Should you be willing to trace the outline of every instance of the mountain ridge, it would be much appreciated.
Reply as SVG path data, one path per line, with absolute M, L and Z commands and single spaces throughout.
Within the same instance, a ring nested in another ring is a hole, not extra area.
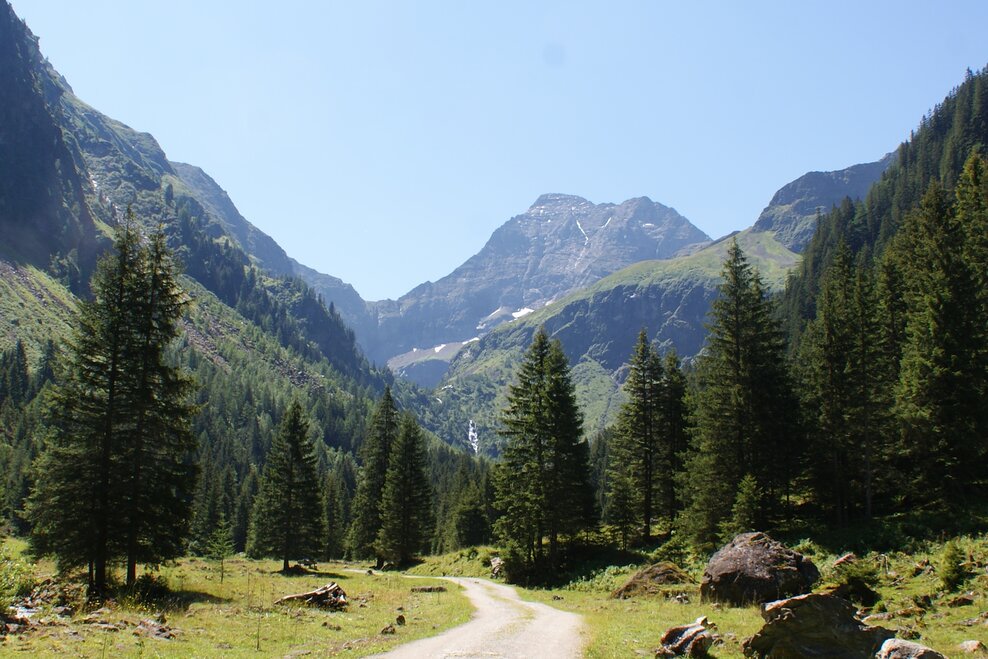
M 896 160 L 896 152 L 891 152 L 874 162 L 858 164 L 840 170 L 808 172 L 782 187 L 774 195 L 753 226 L 756 231 L 772 231 L 781 243 L 795 252 L 802 253 L 812 238 L 819 217 L 828 213 L 845 198 L 863 199 L 870 188 Z

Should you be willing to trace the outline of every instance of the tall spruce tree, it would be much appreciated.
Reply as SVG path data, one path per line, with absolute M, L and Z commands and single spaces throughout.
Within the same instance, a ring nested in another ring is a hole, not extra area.
M 611 485 L 609 517 L 613 520 L 624 522 L 630 515 L 637 518 L 640 539 L 644 543 L 649 542 L 661 473 L 670 473 L 664 459 L 662 403 L 664 373 L 660 357 L 648 340 L 646 331 L 641 329 L 631 360 L 629 374 L 624 386 L 627 402 L 622 405 L 617 422 L 617 431 L 610 445 Z M 621 510 L 624 506 L 631 506 L 634 512 Z
M 399 433 L 392 447 L 381 500 L 381 526 L 375 540 L 375 549 L 378 556 L 385 561 L 399 565 L 407 564 L 416 554 L 425 549 L 433 527 L 433 494 L 428 478 L 428 462 L 424 436 L 412 414 L 404 413 L 401 418 Z
M 658 477 L 657 490 L 662 502 L 662 506 L 670 525 L 681 509 L 682 503 L 678 488 L 678 478 L 683 469 L 683 460 L 689 444 L 690 418 L 690 409 L 688 399 L 688 385 L 676 351 L 672 348 L 664 357 L 662 387 L 660 393 L 660 401 L 662 426 L 661 433 L 660 467 Z
M 836 525 L 845 525 L 854 517 L 872 517 L 876 489 L 880 488 L 878 467 L 887 453 L 887 443 L 890 436 L 890 410 L 895 366 L 885 363 L 886 351 L 875 276 L 865 249 L 854 259 L 846 242 L 840 241 L 830 266 L 825 273 L 816 303 L 816 317 L 809 324 L 800 347 L 803 401 L 807 417 L 811 420 L 809 432 L 813 454 L 818 457 L 810 463 L 811 486 L 821 506 Z
M 681 488 L 687 505 L 681 517 L 681 524 L 694 545 L 706 549 L 717 544 L 722 523 L 730 517 L 742 479 L 750 473 L 760 495 L 760 524 L 767 524 L 780 510 L 795 468 L 794 446 L 798 443 L 792 423 L 796 404 L 792 397 L 781 332 L 772 312 L 772 304 L 765 292 L 759 278 L 735 240 L 728 251 L 718 298 L 712 304 L 707 345 L 699 360 L 698 373 L 699 381 L 692 446 Z
M 582 418 L 578 408 L 566 358 L 558 341 L 551 341 L 543 328 L 539 328 L 519 370 L 516 383 L 509 387 L 508 402 L 501 416 L 502 432 L 507 441 L 495 478 L 495 505 L 502 514 L 496 523 L 496 533 L 506 548 L 510 578 L 530 579 L 536 569 L 542 569 L 541 577 L 551 577 L 560 565 L 560 535 L 578 531 L 586 527 L 592 517 L 593 497 L 589 482 L 589 457 L 587 444 L 582 437 Z
M 910 504 L 943 511 L 985 487 L 986 478 L 984 438 L 988 432 L 985 404 L 988 350 L 986 346 L 986 330 L 981 304 L 985 294 L 977 287 L 980 276 L 965 256 L 970 238 L 961 219 L 977 201 L 964 199 L 959 205 L 965 210 L 958 214 L 944 189 L 933 183 L 923 198 L 919 211 L 910 216 L 903 227 L 904 273 L 907 306 L 906 333 L 896 394 L 896 411 L 901 425 L 900 462 L 912 485 L 905 493 Z M 959 187 L 962 198 L 969 190 L 978 195 L 983 194 L 978 185 L 966 182 Z M 968 169 L 962 178 L 968 178 L 972 172 Z
M 399 415 L 390 388 L 387 387 L 372 417 L 368 434 L 360 450 L 362 462 L 352 506 L 352 519 L 348 535 L 347 543 L 350 555 L 354 557 L 368 557 L 374 554 L 374 543 L 381 526 L 381 515 L 380 506 L 392 447 L 397 438 L 399 430 Z M 379 567 L 381 560 L 377 556 Z
M 128 583 L 134 583 L 137 561 L 156 562 L 179 554 L 187 529 L 195 469 L 189 457 L 194 445 L 189 429 L 193 409 L 187 401 L 191 384 L 179 370 L 165 363 L 165 348 L 178 333 L 178 321 L 184 303 L 162 235 L 157 234 L 147 247 L 131 220 L 118 230 L 113 253 L 100 260 L 91 283 L 94 300 L 82 303 L 69 353 L 66 380 L 54 390 L 48 446 L 38 465 L 38 479 L 27 507 L 33 526 L 32 544 L 36 552 L 54 554 L 61 569 L 88 566 L 91 597 L 105 597 L 109 565 L 122 558 L 127 562 Z
M 838 525 L 847 524 L 852 504 L 851 498 L 852 470 L 858 463 L 857 435 L 851 421 L 851 409 L 856 404 L 852 365 L 855 356 L 852 348 L 857 331 L 853 323 L 852 296 L 854 274 L 850 249 L 842 240 L 824 278 L 816 304 L 816 318 L 809 324 L 801 345 L 801 363 L 805 365 L 804 405 L 813 422 L 814 453 L 819 456 L 811 465 L 814 488 Z
M 272 443 L 263 472 L 251 519 L 248 553 L 253 556 L 269 556 L 282 558 L 284 571 L 288 570 L 290 561 L 321 556 L 325 530 L 322 505 L 322 497 L 314 447 L 308 437 L 310 426 L 297 399 L 288 408 Z
M 190 399 L 193 385 L 188 376 L 165 361 L 165 350 L 180 333 L 179 319 L 188 300 L 176 280 L 176 270 L 162 232 L 152 234 L 143 254 L 143 289 L 136 299 L 137 307 L 131 310 L 136 316 L 133 352 L 127 356 L 132 365 L 128 374 L 135 382 L 131 432 L 126 439 L 122 459 L 128 470 L 124 477 L 124 505 L 121 511 L 126 532 L 127 585 L 135 584 L 137 562 L 152 563 L 183 553 L 190 512 L 189 497 L 181 495 L 194 490 L 197 469 L 191 459 L 197 444 L 191 430 L 191 421 L 195 408 Z

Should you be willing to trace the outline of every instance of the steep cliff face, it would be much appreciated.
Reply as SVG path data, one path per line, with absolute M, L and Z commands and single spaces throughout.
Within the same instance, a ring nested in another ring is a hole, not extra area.
M 338 316 L 322 307 L 312 290 L 299 282 L 279 280 L 278 275 L 294 276 L 296 265 L 273 240 L 249 224 L 215 182 L 197 167 L 171 163 L 153 136 L 135 130 L 103 114 L 77 98 L 68 84 L 41 55 L 35 38 L 5 0 L 0 3 L 0 258 L 5 264 L 11 290 L 38 290 L 65 285 L 75 294 L 83 294 L 98 254 L 108 247 L 113 225 L 124 220 L 130 210 L 136 221 L 150 227 L 162 226 L 186 273 L 232 309 L 277 335 L 281 342 L 312 359 L 324 358 L 348 378 L 380 385 L 379 374 L 371 372 L 351 333 Z M 20 318 L 11 318 L 10 325 L 19 327 Z M 23 321 L 35 322 L 27 310 Z
M 61 98 L 70 91 L 67 84 L 49 67 L 38 49 L 37 40 L 5 1 L 0 6 L 0 156 L 0 234 L 0 254 L 9 259 L 53 269 L 77 290 L 82 283 L 78 272 L 92 266 L 98 244 L 93 215 L 87 202 L 87 190 L 92 187 L 80 174 L 81 154 L 71 135 L 64 132 L 61 125 Z

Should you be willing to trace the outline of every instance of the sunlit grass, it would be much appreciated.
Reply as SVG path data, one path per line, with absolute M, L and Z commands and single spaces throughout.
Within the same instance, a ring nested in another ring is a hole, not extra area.
M 119 598 L 96 615 L 80 606 L 71 618 L 60 618 L 47 609 L 35 615 L 37 621 L 51 621 L 52 625 L 40 625 L 25 634 L 8 636 L 0 647 L 0 654 L 16 653 L 20 656 L 53 656 L 61 654 L 90 657 L 127 656 L 174 657 L 309 656 L 366 656 L 417 638 L 429 636 L 468 620 L 473 610 L 455 585 L 446 583 L 447 593 L 411 593 L 411 586 L 424 584 L 420 581 L 411 582 L 397 574 L 368 575 L 361 566 L 342 563 L 321 563 L 319 572 L 291 578 L 277 573 L 281 563 L 237 558 L 226 561 L 222 583 L 217 563 L 189 557 L 161 568 L 158 577 L 168 585 L 168 594 L 144 604 Z M 300 606 L 274 606 L 273 601 L 284 595 L 310 590 L 334 580 L 346 590 L 351 605 L 346 612 L 332 612 Z M 133 628 L 143 619 L 163 614 L 165 624 L 175 631 L 175 639 L 153 639 L 136 635 Z M 381 631 L 402 614 L 407 624 L 395 626 L 395 635 L 381 635 Z M 53 568 L 46 562 L 35 565 L 35 579 L 45 578 Z M 93 623 L 95 619 L 123 626 L 118 632 Z
M 664 586 L 661 596 L 623 600 L 610 599 L 610 594 L 632 576 L 638 566 L 627 565 L 598 568 L 561 587 L 546 589 L 518 589 L 523 597 L 585 616 L 588 639 L 586 654 L 590 659 L 604 659 L 648 655 L 658 647 L 665 630 L 706 616 L 716 627 L 722 641 L 711 650 L 714 657 L 743 657 L 741 643 L 763 627 L 759 606 L 732 607 L 700 601 L 698 584 Z M 981 617 L 988 609 L 988 535 L 956 538 L 964 554 L 966 579 L 956 592 L 944 592 L 937 570 L 943 548 L 943 542 L 928 543 L 914 553 L 868 554 L 859 559 L 873 564 L 879 573 L 878 592 L 882 599 L 874 607 L 860 612 L 879 616 L 867 622 L 895 631 L 900 638 L 910 638 L 950 656 L 958 655 L 958 643 L 971 639 L 984 641 L 988 636 L 988 619 Z M 422 574 L 444 574 L 466 576 L 484 576 L 489 573 L 490 547 L 462 550 L 428 559 L 413 571 Z M 837 578 L 832 565 L 842 552 L 829 552 L 807 541 L 800 548 L 821 568 L 822 576 L 816 590 L 825 590 L 834 585 Z M 974 594 L 972 604 L 951 605 L 961 594 Z M 698 565 L 684 565 L 699 582 L 703 568 Z

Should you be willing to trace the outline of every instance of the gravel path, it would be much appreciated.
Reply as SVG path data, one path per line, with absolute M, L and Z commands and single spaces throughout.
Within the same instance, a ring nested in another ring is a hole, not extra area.
M 513 588 L 483 579 L 446 577 L 447 580 L 461 585 L 476 610 L 471 621 L 435 636 L 409 643 L 379 657 L 395 659 L 501 657 L 507 658 L 566 659 L 581 657 L 584 642 L 582 617 L 577 614 L 561 611 L 545 604 L 522 601 Z

